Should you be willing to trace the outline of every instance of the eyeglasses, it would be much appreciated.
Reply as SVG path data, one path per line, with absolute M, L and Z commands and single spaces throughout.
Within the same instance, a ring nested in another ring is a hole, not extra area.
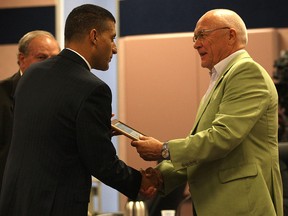
M 194 34 L 193 38 L 193 42 L 196 42 L 199 38 L 200 40 L 204 39 L 204 37 L 208 34 L 206 33 L 210 33 L 214 31 L 226 29 L 231 29 L 228 27 L 223 27 L 221 28 L 211 29 L 205 30 L 205 29 L 200 31 L 196 34 Z

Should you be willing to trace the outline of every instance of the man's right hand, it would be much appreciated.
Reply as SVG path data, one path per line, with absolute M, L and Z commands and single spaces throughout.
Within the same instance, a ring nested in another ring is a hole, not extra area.
M 160 171 L 157 170 L 152 168 L 151 166 L 144 171 L 145 170 L 141 170 L 142 177 L 142 181 L 140 191 L 139 190 L 140 195 L 144 197 L 149 199 L 155 196 L 158 190 L 162 188 L 163 186 L 163 179 L 161 174 Z

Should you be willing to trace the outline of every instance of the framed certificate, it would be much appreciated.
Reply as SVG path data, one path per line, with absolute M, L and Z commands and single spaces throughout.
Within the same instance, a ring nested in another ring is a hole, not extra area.
M 133 140 L 139 140 L 140 135 L 144 135 L 143 134 L 129 126 L 122 122 L 117 119 L 113 119 L 115 120 L 112 120 L 111 125 L 113 129 L 122 134 Z

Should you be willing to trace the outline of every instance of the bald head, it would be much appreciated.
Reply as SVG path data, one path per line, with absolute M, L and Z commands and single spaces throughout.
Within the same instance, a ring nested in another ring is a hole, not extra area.
M 218 63 L 233 53 L 246 47 L 248 40 L 247 34 L 247 30 L 245 24 L 239 15 L 234 12 L 230 10 L 224 9 L 216 9 L 206 12 L 198 21 L 194 33 L 194 47 L 198 52 L 201 58 L 201 66 L 210 70 Z
M 225 9 L 215 9 L 207 12 L 201 17 L 197 23 L 204 21 L 209 22 L 212 27 L 226 26 L 232 28 L 236 31 L 237 37 L 237 41 L 242 47 L 247 45 L 248 41 L 247 31 L 246 26 L 244 22 L 240 16 L 238 14 L 231 10 Z

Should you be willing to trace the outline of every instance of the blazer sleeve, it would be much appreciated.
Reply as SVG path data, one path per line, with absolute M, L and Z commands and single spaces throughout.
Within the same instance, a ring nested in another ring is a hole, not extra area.
M 116 156 L 116 151 L 112 142 L 111 141 L 111 103 L 112 97 L 110 88 L 104 83 L 100 83 L 85 100 L 81 106 L 77 119 L 77 140 L 78 146 L 83 162 L 91 174 L 105 184 L 117 190 L 132 199 L 135 199 L 138 193 L 140 186 L 142 177 L 140 172 L 128 166 Z

